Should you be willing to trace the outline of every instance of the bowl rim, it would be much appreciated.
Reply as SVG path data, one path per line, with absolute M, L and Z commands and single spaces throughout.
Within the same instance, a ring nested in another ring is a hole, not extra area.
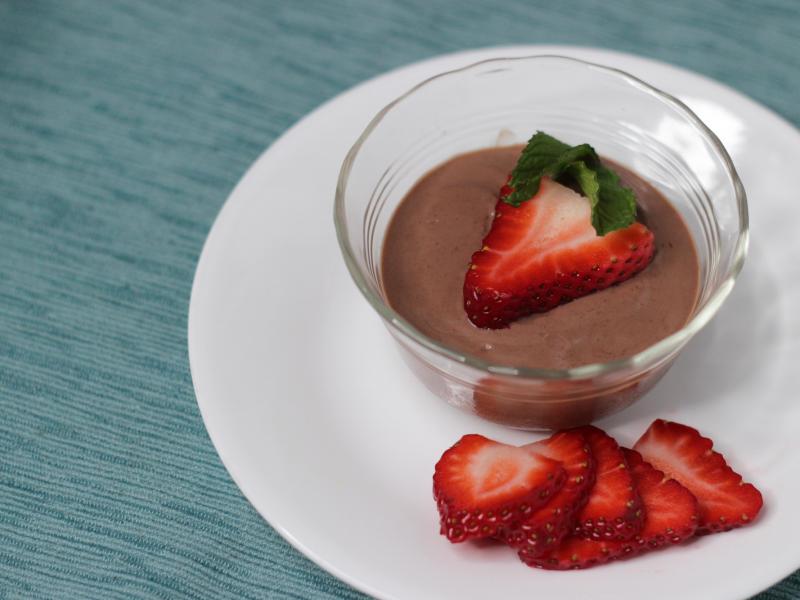
M 335 192 L 334 221 L 338 243 L 350 275 L 369 304 L 394 330 L 438 355 L 492 375 L 501 375 L 523 379 L 578 380 L 598 377 L 626 369 L 640 369 L 650 364 L 658 364 L 679 349 L 712 319 L 732 290 L 746 258 L 749 241 L 749 220 L 746 193 L 730 156 L 716 134 L 684 103 L 675 97 L 620 69 L 593 62 L 557 54 L 535 54 L 526 56 L 489 58 L 431 76 L 416 85 L 386 105 L 374 116 L 347 153 L 340 169 Z M 349 240 L 345 214 L 345 202 L 348 178 L 354 161 L 365 141 L 391 109 L 423 87 L 443 78 L 497 63 L 512 63 L 533 61 L 542 59 L 566 61 L 599 70 L 621 78 L 654 95 L 680 113 L 705 136 L 720 158 L 731 180 L 738 208 L 739 230 L 733 252 L 733 261 L 728 274 L 704 304 L 683 327 L 631 356 L 611 361 L 588 364 L 566 369 L 517 367 L 492 363 L 471 354 L 458 351 L 422 333 L 371 290 L 360 268 Z

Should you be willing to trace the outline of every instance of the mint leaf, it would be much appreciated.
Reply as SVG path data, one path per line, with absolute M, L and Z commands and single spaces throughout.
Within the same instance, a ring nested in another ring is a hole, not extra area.
M 537 132 L 529 141 L 512 173 L 509 185 L 515 190 L 503 200 L 517 208 L 521 203 L 530 199 L 538 192 L 540 181 L 543 176 L 548 176 L 553 179 L 558 179 L 571 163 L 585 158 L 597 161 L 597 156 L 592 147 L 587 144 L 572 147 L 542 132 Z
M 570 175 L 580 188 L 582 192 L 590 201 L 590 205 L 594 216 L 595 208 L 599 202 L 600 185 L 596 171 L 588 167 L 586 163 L 582 161 L 577 161 L 570 164 L 565 172 Z
M 577 184 L 584 196 L 589 199 L 592 212 L 592 224 L 599 236 L 626 227 L 634 222 L 636 213 L 636 200 L 633 191 L 622 186 L 616 173 L 602 165 L 594 149 L 588 144 L 570 146 L 540 131 L 533 135 L 523 150 L 510 178 L 509 186 L 514 190 L 502 199 L 507 203 L 516 207 L 534 197 L 538 191 L 542 177 L 547 176 L 562 183 Z
M 599 194 L 599 201 L 592 211 L 592 223 L 598 234 L 602 236 L 609 232 L 627 227 L 635 221 L 636 211 L 636 198 L 633 191 L 621 185 L 617 173 L 602 165 L 596 169 L 597 179 L 600 185 Z

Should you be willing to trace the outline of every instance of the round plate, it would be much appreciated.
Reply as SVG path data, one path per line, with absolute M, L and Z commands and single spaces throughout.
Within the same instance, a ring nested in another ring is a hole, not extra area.
M 799 201 L 786 177 L 797 170 L 800 133 L 777 115 L 723 85 L 672 66 L 624 54 L 584 48 L 531 46 L 488 49 L 452 54 L 405 67 L 366 82 L 328 102 L 293 126 L 258 159 L 231 194 L 208 236 L 196 273 L 189 312 L 189 352 L 196 397 L 210 436 L 232 477 L 259 513 L 294 546 L 325 569 L 359 589 L 379 598 L 580 598 L 745 598 L 771 585 L 800 566 L 800 483 L 798 479 L 800 415 L 796 378 L 800 345 Z M 669 374 L 647 397 L 625 412 L 599 423 L 623 444 L 632 444 L 655 417 L 688 423 L 713 438 L 730 463 L 764 492 L 766 508 L 755 525 L 587 571 L 547 572 L 526 568 L 508 548 L 450 544 L 438 534 L 438 519 L 431 493 L 432 469 L 440 454 L 464 433 L 477 432 L 508 443 L 525 443 L 540 436 L 499 427 L 458 411 L 432 396 L 405 368 L 387 332 L 351 282 L 336 244 L 331 212 L 340 161 L 370 118 L 384 105 L 426 77 L 490 57 L 542 54 L 563 54 L 621 68 L 683 99 L 717 133 L 732 155 L 749 195 L 752 229 L 751 252 L 737 287 L 714 321 L 689 344 Z

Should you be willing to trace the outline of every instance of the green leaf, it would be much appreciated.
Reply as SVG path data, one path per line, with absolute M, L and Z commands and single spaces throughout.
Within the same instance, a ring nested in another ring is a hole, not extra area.
M 508 183 L 514 191 L 502 200 L 516 207 L 534 197 L 538 191 L 542 177 L 547 176 L 562 183 L 577 184 L 584 196 L 589 199 L 592 210 L 592 224 L 599 236 L 628 226 L 634 222 L 636 213 L 636 198 L 631 190 L 622 186 L 616 173 L 602 165 L 594 149 L 588 144 L 570 146 L 543 132 L 537 132 L 531 138 L 522 152 Z
M 561 176 L 570 164 L 578 160 L 587 159 L 597 163 L 598 159 L 592 147 L 587 144 L 572 147 L 542 132 L 537 132 L 529 141 L 512 173 L 509 185 L 515 190 L 503 200 L 513 206 L 517 206 L 533 197 L 538 191 L 541 177 L 546 176 L 557 179 Z
M 635 221 L 636 211 L 636 198 L 633 191 L 621 185 L 617 174 L 609 168 L 601 165 L 596 170 L 598 181 L 600 185 L 599 196 L 599 201 L 592 211 L 592 223 L 598 234 L 602 236 L 609 232 L 627 227 Z
M 582 161 L 577 161 L 570 164 L 565 172 L 570 175 L 580 188 L 584 196 L 588 198 L 593 212 L 599 201 L 600 185 L 596 171 L 588 167 L 586 163 Z

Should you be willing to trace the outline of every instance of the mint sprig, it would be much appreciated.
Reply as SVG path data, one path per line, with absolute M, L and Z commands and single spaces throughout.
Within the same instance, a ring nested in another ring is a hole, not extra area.
M 534 197 L 539 189 L 541 178 L 545 176 L 565 184 L 576 184 L 589 200 L 592 211 L 592 225 L 600 236 L 615 230 L 627 227 L 635 221 L 636 201 L 634 193 L 629 189 L 622 186 L 616 173 L 602 165 L 596 151 L 588 144 L 570 146 L 543 132 L 538 132 L 533 135 L 524 149 L 512 173 L 509 185 L 514 191 L 502 199 L 507 203 L 516 207 Z

